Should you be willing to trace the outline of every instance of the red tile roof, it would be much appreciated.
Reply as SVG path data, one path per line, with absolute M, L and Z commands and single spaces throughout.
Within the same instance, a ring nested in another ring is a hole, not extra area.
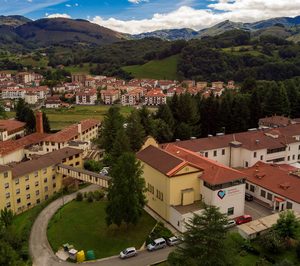
M 172 144 L 170 144 L 165 147 L 165 151 L 166 151 L 180 158 L 184 159 L 190 163 L 198 167 L 203 170 L 203 174 L 199 177 L 205 181 L 212 185 L 222 184 L 225 183 L 245 178 L 244 177 L 244 173 L 221 164 L 217 162 L 202 156 L 196 153 L 176 146 Z
M 0 120 L 0 131 L 8 131 L 8 135 L 9 134 L 13 132 L 17 132 L 15 131 L 22 130 L 25 126 L 25 124 L 26 123 L 15 120 Z
M 78 136 L 78 125 L 76 124 L 69 126 L 60 131 L 56 133 L 51 135 L 44 139 L 44 141 L 61 143 L 69 141 Z M 100 125 L 100 123 L 98 120 L 94 119 L 89 119 L 79 122 L 81 123 L 82 131 L 83 132 L 93 127 L 93 126 Z
M 257 162 L 255 165 L 249 168 L 241 170 L 245 175 L 248 181 L 254 184 L 266 189 L 283 197 L 289 199 L 298 203 L 300 203 L 300 179 L 299 174 L 293 174 L 293 171 L 288 170 L 280 166 L 281 165 L 268 164 L 261 162 Z
M 13 152 L 19 150 L 23 149 L 23 145 L 14 141 L 15 140 L 6 140 L 8 141 L 0 142 L 0 156 L 4 156 Z

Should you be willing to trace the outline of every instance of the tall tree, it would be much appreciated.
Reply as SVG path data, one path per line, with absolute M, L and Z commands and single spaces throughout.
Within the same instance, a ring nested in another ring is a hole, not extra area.
M 105 151 L 109 153 L 110 152 L 112 148 L 112 144 L 113 144 L 116 138 L 118 131 L 122 128 L 123 128 L 124 119 L 122 115 L 120 113 L 120 109 L 117 107 L 111 107 L 105 117 L 103 122 L 100 139 L 101 147 L 105 149 Z
M 43 126 L 44 132 L 48 133 L 52 132 L 51 131 L 49 120 L 45 112 L 42 113 L 43 122 Z
M 24 100 L 25 99 L 19 99 L 16 106 L 16 119 L 20 121 L 25 122 L 25 115 L 24 110 L 26 106 L 26 104 Z
M 140 162 L 136 160 L 135 155 L 131 153 L 124 153 L 113 166 L 111 172 L 112 181 L 109 187 L 107 196 L 108 200 L 106 211 L 107 216 L 106 219 L 107 225 L 115 224 L 120 227 L 124 223 L 128 225 L 137 223 L 142 214 L 143 208 L 146 202 L 144 193 L 145 191 L 145 182 L 142 177 L 142 170 Z
M 213 206 L 205 206 L 201 215 L 196 215 L 186 224 L 187 230 L 183 235 L 183 244 L 177 247 L 174 254 L 169 257 L 168 261 L 170 265 L 187 265 L 186 260 L 191 265 L 212 266 L 210 265 L 219 266 L 228 265 L 228 258 L 225 244 L 226 232 L 225 225 L 227 220 L 226 215 L 220 213 L 217 207 Z
M 166 122 L 160 119 L 155 119 L 153 124 L 154 124 L 153 134 L 155 139 L 160 143 L 163 143 L 172 141 L 173 137 L 173 133 L 172 130 Z
M 173 130 L 175 125 L 175 121 L 171 110 L 169 106 L 170 105 L 160 105 L 157 112 L 155 116 L 157 119 L 161 119 L 162 120 L 169 126 L 171 130 Z
M 127 123 L 126 132 L 129 139 L 130 145 L 132 150 L 136 152 L 141 148 L 145 140 L 145 132 L 143 126 L 142 126 L 140 117 L 138 112 L 134 110 L 130 115 L 127 120 Z
M 154 122 L 150 112 L 147 108 L 148 107 L 144 106 L 139 110 L 139 114 L 141 121 L 141 123 L 145 131 L 145 134 L 148 136 L 152 136 L 153 134 L 153 129 L 154 125 L 153 124 Z
M 256 89 L 252 92 L 250 99 L 250 107 L 249 105 L 250 113 L 250 128 L 256 128 L 258 125 L 259 119 L 263 117 L 262 102 L 262 101 Z
M 32 109 L 26 106 L 23 111 L 25 115 L 26 129 L 28 133 L 32 133 L 35 132 L 36 128 L 36 121 L 34 113 Z

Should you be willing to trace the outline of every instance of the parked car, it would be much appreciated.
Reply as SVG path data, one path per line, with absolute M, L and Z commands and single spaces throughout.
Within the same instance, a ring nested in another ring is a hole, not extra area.
M 147 245 L 147 250 L 149 251 L 153 251 L 158 249 L 165 248 L 167 246 L 166 242 L 164 238 L 160 238 L 156 239 L 153 241 L 154 242 Z
M 235 220 L 236 224 L 238 225 L 246 223 L 252 221 L 252 217 L 249 215 L 244 215 L 237 217 Z
M 173 236 L 167 239 L 167 243 L 169 246 L 173 246 L 179 244 L 181 241 L 181 239 L 175 236 Z
M 247 193 L 245 193 L 245 200 L 248 201 L 253 201 L 253 196 L 251 194 Z
M 136 251 L 135 247 L 131 247 L 127 248 L 120 252 L 120 258 L 123 259 L 135 256 L 137 255 L 137 251 Z
M 236 221 L 231 219 L 232 220 L 228 220 L 227 222 L 228 223 L 224 225 L 224 228 L 230 228 L 236 225 Z

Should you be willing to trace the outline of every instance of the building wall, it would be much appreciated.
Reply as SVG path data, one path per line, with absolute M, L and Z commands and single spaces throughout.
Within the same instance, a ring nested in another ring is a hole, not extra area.
M 0 166 L 1 164 L 3 165 L 8 164 L 12 162 L 21 162 L 25 155 L 24 149 L 22 148 L 20 149 L 15 151 L 9 154 L 2 156 L 0 156 Z
M 0 209 L 4 209 L 6 207 L 14 208 L 13 203 L 10 198 L 11 197 L 13 193 L 12 184 L 12 175 L 11 171 L 7 171 L 5 172 L 0 172 Z M 8 192 L 9 194 L 9 198 L 6 198 L 7 194 Z M 8 188 L 7 186 L 8 183 Z

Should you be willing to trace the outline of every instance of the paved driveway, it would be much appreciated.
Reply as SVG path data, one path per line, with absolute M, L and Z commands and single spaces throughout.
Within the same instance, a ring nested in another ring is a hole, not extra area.
M 35 222 L 32 228 L 30 236 L 29 244 L 30 252 L 33 262 L 33 266 L 74 266 L 74 263 L 70 263 L 63 261 L 59 260 L 57 256 L 53 252 L 47 239 L 47 227 L 49 222 L 51 218 L 63 204 L 65 204 L 71 201 L 76 198 L 76 193 L 72 194 L 64 197 L 64 199 L 60 198 L 56 200 L 50 204 L 40 213 Z M 136 257 L 124 260 L 119 259 L 118 257 L 114 257 L 108 258 L 93 262 L 82 264 L 89 266 L 89 265 L 96 266 L 116 266 L 120 265 L 133 266 L 145 266 L 160 261 L 165 260 L 173 249 L 168 247 L 167 248 L 157 251 L 152 252 L 142 251 Z M 99 188 L 95 185 L 92 185 L 81 190 L 81 192 L 86 192 L 96 190 Z
M 265 207 L 254 201 L 245 201 L 245 214 L 248 214 L 252 216 L 253 220 L 255 220 L 272 214 L 272 210 Z

